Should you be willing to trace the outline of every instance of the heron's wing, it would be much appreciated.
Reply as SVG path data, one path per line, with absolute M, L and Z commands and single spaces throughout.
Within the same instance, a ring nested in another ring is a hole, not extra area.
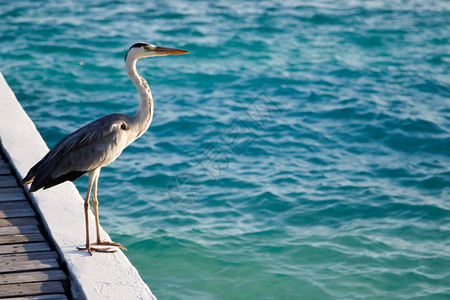
M 128 128 L 127 121 L 129 117 L 121 114 L 112 114 L 99 119 L 88 124 L 69 135 L 62 140 L 49 151 L 46 156 L 33 167 L 23 181 L 26 184 L 33 181 L 32 190 L 36 190 L 42 187 L 46 188 L 58 184 L 67 180 L 74 180 L 85 173 L 108 164 L 114 160 L 122 151 L 126 144 L 126 132 Z
M 112 114 L 96 120 L 88 124 L 67 136 L 51 149 L 44 159 L 51 160 L 56 157 L 78 151 L 93 144 L 97 145 L 108 144 L 114 136 L 110 136 L 117 134 L 122 129 L 127 129 L 127 124 L 121 114 Z

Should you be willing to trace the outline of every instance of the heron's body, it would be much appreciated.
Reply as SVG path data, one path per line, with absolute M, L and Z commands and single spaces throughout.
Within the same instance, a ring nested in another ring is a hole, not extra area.
M 84 174 L 107 165 L 114 161 L 121 153 L 125 147 L 129 145 L 131 137 L 127 132 L 129 117 L 121 114 L 113 114 L 101 118 L 88 124 L 69 135 L 62 140 L 39 162 L 32 168 L 24 180 L 27 182 L 31 176 L 33 179 L 30 192 L 36 191 L 42 188 L 46 189 L 68 180 L 72 181 L 78 178 Z
M 137 43 L 130 48 L 125 59 L 127 71 L 130 78 L 136 86 L 140 95 L 140 103 L 136 115 L 132 116 L 117 113 L 105 116 L 88 124 L 67 136 L 51 149 L 42 160 L 32 167 L 22 182 L 27 185 L 31 183 L 30 192 L 36 191 L 42 188 L 46 189 L 69 180 L 72 181 L 89 172 L 89 182 L 88 191 L 85 202 L 86 234 L 86 248 L 79 248 L 83 250 L 109 252 L 109 249 L 96 248 L 92 247 L 89 238 L 89 224 L 88 215 L 90 194 L 93 187 L 93 204 L 97 230 L 97 244 L 104 245 L 122 246 L 117 243 L 101 241 L 99 231 L 97 187 L 100 169 L 114 161 L 128 145 L 145 133 L 150 126 L 153 116 L 153 98 L 148 83 L 136 70 L 136 62 L 139 58 L 175 54 L 184 54 L 189 52 L 181 50 L 159 47 L 144 43 Z

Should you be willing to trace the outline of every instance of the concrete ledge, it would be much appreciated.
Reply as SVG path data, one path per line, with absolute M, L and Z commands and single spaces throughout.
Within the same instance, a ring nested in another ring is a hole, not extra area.
M 48 231 L 56 246 L 57 250 L 67 265 L 74 299 L 156 299 L 127 258 L 121 250 L 113 254 L 94 253 L 93 257 L 87 253 L 76 250 L 76 246 L 82 246 L 85 241 L 85 232 L 83 200 L 78 191 L 72 183 L 68 182 L 53 188 L 31 194 L 31 198 L 38 209 Z M 11 163 L 16 170 L 21 179 L 25 176 L 29 169 L 47 153 L 48 148 L 31 120 L 23 109 L 0 72 L 0 142 Z M 91 237 L 95 237 L 95 226 L 91 226 Z M 92 212 L 90 218 L 90 224 L 95 224 Z M 102 237 L 109 239 L 107 234 L 103 229 Z

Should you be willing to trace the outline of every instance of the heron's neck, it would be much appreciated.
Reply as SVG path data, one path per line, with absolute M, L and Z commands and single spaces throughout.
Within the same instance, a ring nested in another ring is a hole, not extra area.
M 149 86 L 147 82 L 143 77 L 138 74 L 136 67 L 136 63 L 137 59 L 131 59 L 126 61 L 126 69 L 128 74 L 130 78 L 136 86 L 138 90 L 140 97 L 140 102 L 138 110 L 136 114 L 132 119 L 133 124 L 129 124 L 135 128 L 137 133 L 136 139 L 140 136 L 147 130 L 151 123 L 153 116 L 153 111 L 154 111 L 152 94 Z

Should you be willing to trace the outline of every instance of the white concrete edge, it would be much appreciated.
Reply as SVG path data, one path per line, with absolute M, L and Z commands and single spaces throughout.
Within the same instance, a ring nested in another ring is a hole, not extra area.
M 56 246 L 57 250 L 67 265 L 74 299 L 156 299 L 135 268 L 120 249 L 115 254 L 96 253 L 92 256 L 85 252 L 76 250 L 76 246 L 82 246 L 85 242 L 85 229 L 83 203 L 83 199 L 74 185 L 70 181 L 52 188 L 32 193 L 31 198 L 37 208 L 48 231 Z M 0 71 L 0 142 L 10 162 L 22 179 L 31 167 L 47 153 L 48 148 L 35 126 L 18 101 Z M 91 239 L 95 239 L 95 228 L 91 225 Z M 109 240 L 108 234 L 102 229 L 102 237 Z M 90 224 L 94 224 L 94 215 L 90 213 Z

